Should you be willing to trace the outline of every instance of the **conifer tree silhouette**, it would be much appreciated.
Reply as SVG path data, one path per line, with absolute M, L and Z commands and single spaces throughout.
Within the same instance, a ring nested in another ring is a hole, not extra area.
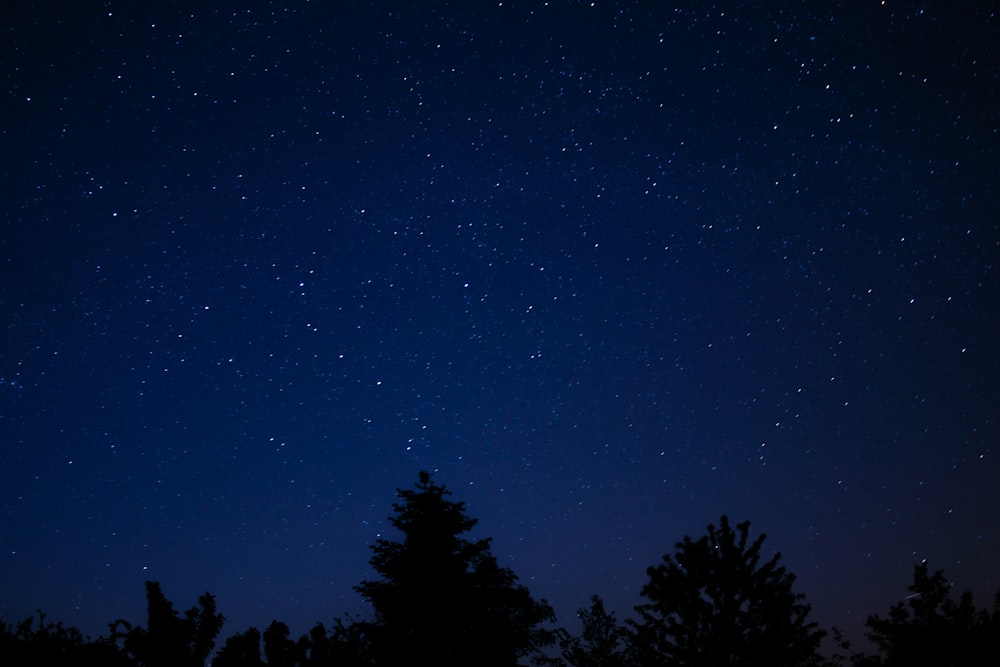
M 521 658 L 552 642 L 555 636 L 540 625 L 555 618 L 551 607 L 544 601 L 535 601 L 509 568 L 500 567 L 490 551 L 490 539 L 469 540 L 464 536 L 477 522 L 466 514 L 464 503 L 449 500 L 450 491 L 433 482 L 429 473 L 421 471 L 414 489 L 398 490 L 391 523 L 401 534 L 401 540 L 378 539 L 372 547 L 371 565 L 381 578 L 363 582 L 355 588 L 372 605 L 375 617 L 370 632 L 375 665 L 430 664 L 442 667 L 475 665 L 513 667 Z
M 688 537 L 676 544 L 676 555 L 664 555 L 662 564 L 648 569 L 649 581 L 641 591 L 648 602 L 636 607 L 640 619 L 633 623 L 633 657 L 640 664 L 668 664 L 712 667 L 728 665 L 780 667 L 819 664 L 818 646 L 825 633 L 806 620 L 811 607 L 792 588 L 795 577 L 779 565 L 780 553 L 762 563 L 761 549 L 765 534 L 750 542 L 748 521 L 737 524 L 735 531 L 723 515 L 718 528 L 710 524 L 706 535 L 695 541 Z

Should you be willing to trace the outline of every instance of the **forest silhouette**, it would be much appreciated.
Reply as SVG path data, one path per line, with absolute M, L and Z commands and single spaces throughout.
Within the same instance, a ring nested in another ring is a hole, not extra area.
M 808 619 L 812 608 L 794 588 L 795 576 L 780 564 L 780 553 L 764 561 L 761 552 L 765 534 L 751 540 L 749 520 L 733 526 L 725 515 L 699 538 L 685 537 L 656 565 L 649 567 L 635 618 L 621 622 L 595 594 L 588 608 L 578 610 L 578 632 L 557 625 L 553 609 L 545 600 L 535 599 L 511 569 L 500 566 L 490 550 L 491 539 L 471 539 L 466 535 L 478 522 L 423 470 L 413 488 L 398 490 L 390 520 L 398 534 L 395 540 L 379 538 L 372 547 L 371 566 L 377 576 L 354 587 L 372 610 L 364 620 L 343 616 L 293 639 L 287 625 L 275 619 L 263 632 L 252 627 L 219 641 L 224 621 L 212 595 L 205 592 L 190 609 L 180 614 L 155 581 L 146 581 L 147 617 L 145 627 L 121 619 L 110 624 L 108 634 L 93 640 L 41 613 L 13 625 L 0 621 L 0 663 L 7 665 L 98 665 L 134 667 L 392 667 L 410 665 L 511 667 L 530 664 L 574 667 L 719 666 L 814 666 L 893 667 L 900 665 L 1000 665 L 1000 593 L 990 609 L 978 609 L 968 591 L 955 599 L 942 571 L 931 572 L 926 563 L 916 565 L 909 595 L 883 615 L 869 615 L 866 627 L 874 652 L 855 651 L 833 628 L 834 654 L 821 655 L 820 644 L 827 632 Z

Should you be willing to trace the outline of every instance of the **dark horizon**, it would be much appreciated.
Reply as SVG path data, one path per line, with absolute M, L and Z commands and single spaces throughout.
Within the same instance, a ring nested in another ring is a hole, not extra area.
M 392 532 L 380 534 L 378 548 L 370 544 L 371 559 L 368 577 L 351 588 L 363 601 L 364 611 L 360 613 L 340 612 L 315 621 L 307 628 L 299 629 L 288 626 L 283 619 L 273 616 L 269 622 L 235 628 L 218 604 L 217 596 L 206 590 L 197 597 L 197 602 L 174 601 L 166 596 L 159 581 L 145 580 L 145 598 L 148 606 L 143 616 L 148 616 L 146 628 L 153 628 L 153 604 L 150 594 L 166 601 L 176 618 L 198 612 L 196 616 L 204 619 L 203 613 L 208 609 L 212 615 L 218 614 L 219 628 L 210 640 L 213 646 L 205 648 L 208 663 L 216 664 L 230 648 L 232 641 L 255 634 L 259 638 L 261 630 L 265 636 L 276 625 L 283 626 L 288 638 L 293 644 L 297 642 L 304 652 L 308 646 L 316 646 L 314 637 L 317 629 L 333 641 L 340 642 L 353 635 L 368 637 L 373 628 L 381 626 L 379 611 L 372 606 L 374 587 L 387 585 L 391 580 L 390 572 L 399 572 L 398 567 L 388 567 L 384 559 L 386 553 L 398 554 L 393 557 L 413 561 L 410 571 L 420 573 L 434 564 L 420 560 L 412 551 L 385 549 L 391 543 L 401 545 L 403 540 L 422 535 L 439 535 L 424 519 L 413 522 L 405 534 L 399 530 L 404 527 L 398 522 L 404 506 L 427 512 L 428 505 L 414 503 L 414 499 L 443 492 L 442 498 L 448 503 L 455 503 L 454 508 L 471 522 L 465 528 L 453 523 L 460 537 L 468 544 L 478 543 L 492 561 L 492 538 L 477 535 L 474 529 L 479 520 L 469 514 L 464 501 L 454 497 L 451 489 L 437 484 L 433 475 L 426 471 L 421 471 L 416 484 L 409 488 L 397 488 L 393 516 L 388 518 L 393 525 Z M 906 654 L 913 656 L 929 650 L 940 656 L 957 656 L 960 652 L 965 658 L 978 660 L 983 657 L 995 638 L 990 633 L 992 627 L 995 635 L 995 620 L 1000 617 L 1000 594 L 993 602 L 977 600 L 971 592 L 958 589 L 942 570 L 937 571 L 924 561 L 916 567 L 916 571 L 907 588 L 907 594 L 893 605 L 909 610 L 903 618 L 909 617 L 913 623 L 922 623 L 920 632 L 914 633 L 915 628 L 903 634 L 904 644 L 898 646 L 906 653 L 894 656 L 892 664 L 909 664 L 912 660 Z M 829 664 L 843 664 L 837 660 L 849 660 L 851 664 L 866 665 L 871 656 L 879 653 L 878 646 L 872 642 L 874 630 L 884 639 L 894 636 L 886 630 L 886 626 L 879 624 L 877 632 L 875 623 L 885 623 L 877 619 L 893 619 L 892 609 L 873 611 L 866 615 L 865 636 L 844 634 L 844 627 L 821 625 L 817 620 L 811 601 L 798 587 L 797 574 L 789 570 L 780 553 L 766 547 L 766 536 L 753 530 L 749 521 L 734 524 L 725 515 L 707 526 L 709 544 L 720 544 L 724 550 L 733 546 L 726 547 L 726 539 L 717 539 L 735 527 L 734 538 L 730 538 L 729 545 L 739 544 L 747 562 L 757 562 L 756 570 L 768 561 L 779 566 L 782 572 L 781 579 L 785 581 L 797 598 L 797 603 L 805 605 L 799 623 L 807 624 L 808 633 L 816 635 L 815 646 L 823 657 L 830 660 Z M 697 576 L 694 571 L 709 564 L 704 561 L 693 560 L 681 561 L 680 554 L 685 550 L 689 559 L 697 552 L 687 550 L 705 536 L 704 531 L 700 534 L 686 536 L 647 569 L 644 576 L 642 596 L 633 607 L 633 613 L 620 614 L 611 609 L 609 620 L 616 623 L 622 634 L 617 650 L 628 651 L 642 640 L 642 624 L 650 619 L 643 620 L 644 607 L 647 611 L 651 602 L 657 600 L 671 604 L 671 599 L 658 597 L 647 589 L 655 570 L 662 570 L 664 564 L 676 563 L 680 567 L 675 571 L 683 576 Z M 66 648 L 56 649 L 59 640 L 52 639 L 65 631 L 72 633 L 80 628 L 57 618 L 53 618 L 39 608 L 34 616 L 15 620 L 0 618 L 7 641 L 16 636 L 16 641 L 28 642 L 23 632 L 45 633 L 50 639 L 40 642 L 30 642 L 24 646 L 30 653 L 20 656 L 25 659 L 29 654 L 40 660 L 47 655 L 51 658 L 58 656 L 66 657 Z M 603 596 L 592 594 L 589 605 L 580 607 L 571 619 L 555 617 L 537 620 L 539 630 L 557 630 L 556 635 L 542 652 L 550 657 L 567 656 L 567 638 L 574 637 L 586 642 L 585 628 L 581 626 L 586 614 L 595 614 L 595 604 L 599 606 L 600 614 L 605 611 Z M 84 631 L 82 639 L 87 644 L 93 642 L 104 651 L 109 646 L 115 646 L 121 655 L 101 653 L 85 659 L 116 659 L 128 655 L 143 664 L 145 659 L 133 654 L 129 648 L 133 632 L 147 633 L 141 617 L 116 617 L 113 622 L 106 623 L 104 632 L 91 635 Z M 937 625 L 928 625 L 928 617 L 913 614 L 917 607 L 913 607 L 915 598 L 936 599 L 935 586 L 943 587 L 944 595 L 953 602 L 969 605 L 968 609 L 983 610 L 977 613 L 987 615 L 978 619 L 981 629 L 975 631 L 970 623 L 971 617 L 956 612 L 957 608 L 940 607 L 940 603 L 934 603 L 934 613 L 938 615 Z M 767 606 L 749 591 L 765 594 L 763 588 L 748 586 L 750 580 L 741 580 L 739 584 L 731 577 L 737 570 L 715 573 L 727 580 L 729 586 L 736 586 L 740 596 L 749 596 L 760 609 L 768 609 L 773 621 L 781 618 L 782 605 Z M 439 580 L 429 575 L 423 586 L 437 590 L 437 595 L 447 598 L 456 594 L 450 587 L 458 583 Z M 524 590 L 536 603 L 540 603 L 543 615 L 545 607 L 554 612 L 546 599 L 535 596 L 508 566 L 498 566 L 514 574 L 513 585 Z M 375 635 L 366 639 L 368 648 L 380 645 Z M 920 647 L 907 643 L 924 635 L 924 646 Z M 700 597 L 699 602 L 704 602 L 703 596 L 716 593 L 703 589 L 696 593 Z M 703 633 L 699 622 L 692 619 L 688 625 Z M 480 576 L 473 573 L 473 560 L 468 560 L 469 576 Z M 745 542 L 738 540 L 741 532 L 750 538 Z M 761 545 L 765 547 L 759 551 L 760 559 L 752 555 Z M 720 564 L 733 561 L 716 556 Z M 449 629 L 438 627 L 437 631 L 447 635 Z M 938 634 L 933 637 L 927 632 L 935 627 Z M 5 644 L 5 651 L 13 650 L 14 644 Z M 430 600 L 415 601 L 422 605 L 428 605 Z M 721 604 L 714 613 L 723 613 Z M 44 653 L 54 649 L 60 652 L 53 654 Z M 954 624 L 948 631 L 943 624 Z M 435 520 L 442 525 L 449 525 L 440 519 Z M 52 628 L 58 628 L 59 632 L 52 634 Z M 968 642 L 972 642 L 978 648 L 971 648 Z M 700 622 L 715 617 L 711 614 Z M 210 601 L 210 607 L 206 607 L 206 598 Z M 181 638 L 174 634 L 174 642 Z M 404 585 L 399 593 L 408 589 Z M 239 659 L 235 654 L 227 657 Z M 676 595 L 680 589 L 672 589 Z M 157 627 L 163 627 L 162 619 Z M 681 602 L 678 609 L 685 608 Z M 337 627 L 347 633 L 338 632 Z M 390 587 L 400 585 L 389 583 Z M 569 635 L 559 635 L 562 631 Z M 631 656 L 634 661 L 639 656 Z M 84 654 L 76 657 L 86 658 Z M 662 571 L 657 576 L 664 576 Z M 845 638 L 849 643 L 842 643 Z M 445 516 L 433 514 L 429 516 Z
M 298 634 L 343 613 L 364 613 L 353 586 L 369 575 L 369 545 L 388 530 L 394 492 L 425 468 L 465 503 L 498 558 L 568 626 L 596 593 L 622 618 L 638 603 L 646 568 L 723 514 L 752 524 L 795 576 L 819 623 L 859 640 L 865 619 L 906 597 L 914 565 L 925 560 L 985 607 L 998 589 L 1000 329 L 1000 20 L 995 9 L 872 1 L 844 6 L 622 2 L 383 3 L 346 8 L 303 2 L 216 7 L 33 3 L 9 8 L 0 19 L 0 326 L 0 618 L 14 623 L 40 610 L 95 637 L 115 618 L 144 619 L 143 580 L 156 580 L 181 609 L 208 590 L 227 619 L 222 635 L 282 619 Z

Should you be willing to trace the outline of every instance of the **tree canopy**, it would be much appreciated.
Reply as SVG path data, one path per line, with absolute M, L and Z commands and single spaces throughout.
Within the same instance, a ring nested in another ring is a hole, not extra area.
M 924 664 L 976 667 L 1000 663 L 1000 594 L 990 610 L 975 608 L 970 592 L 955 597 L 942 571 L 931 572 L 925 562 L 916 566 L 908 595 L 890 608 L 887 616 L 869 615 L 866 626 L 877 653 L 852 653 L 850 644 L 833 628 L 838 652 L 825 661 L 817 653 L 824 632 L 809 620 L 810 607 L 794 589 L 795 577 L 780 564 L 780 553 L 765 559 L 762 550 L 766 535 L 751 536 L 748 520 L 731 527 L 726 515 L 697 539 L 686 537 L 650 569 L 635 618 L 620 624 L 598 595 L 592 595 L 590 607 L 578 610 L 580 634 L 550 627 L 555 613 L 545 600 L 536 600 L 509 568 L 501 567 L 491 552 L 491 539 L 469 537 L 477 522 L 428 472 L 420 472 L 413 488 L 398 490 L 390 522 L 399 534 L 393 539 L 381 537 L 373 543 L 370 563 L 377 576 L 355 587 L 371 607 L 371 618 L 337 617 L 329 627 L 319 622 L 295 641 L 287 624 L 275 620 L 262 632 L 253 627 L 230 636 L 213 656 L 223 619 L 212 595 L 205 593 L 192 608 L 180 615 L 155 581 L 146 582 L 148 620 L 145 628 L 120 620 L 110 625 L 110 636 L 91 641 L 74 628 L 48 622 L 42 613 L 11 626 L 0 619 L 0 663 L 54 665 L 102 664 L 112 667 L 203 667 L 211 660 L 212 667 L 394 667 L 407 664 L 432 664 L 438 667 L 514 667 L 528 660 L 557 667 L 737 666 L 797 667 L 822 666 L 891 667 Z
M 819 662 L 818 648 L 824 633 L 807 620 L 810 609 L 803 596 L 793 591 L 794 576 L 779 564 L 780 553 L 762 563 L 761 547 L 766 536 L 762 534 L 750 542 L 750 521 L 739 523 L 734 530 L 724 515 L 717 526 L 709 524 L 706 534 L 695 541 L 688 537 L 676 544 L 676 554 L 663 556 L 663 563 L 647 570 L 649 580 L 640 593 L 649 601 L 635 608 L 640 618 L 633 623 L 634 660 L 640 664 L 668 664 L 714 667 L 721 665 L 764 666 L 774 667 L 815 664 Z
M 614 613 L 606 611 L 602 597 L 592 594 L 590 607 L 578 609 L 577 615 L 581 622 L 581 632 L 579 636 L 572 635 L 564 630 L 560 632 L 559 642 L 562 659 L 572 667 L 624 667 L 628 664 L 626 655 L 627 631 L 617 620 Z
M 391 524 L 401 533 L 401 540 L 377 539 L 370 563 L 381 578 L 362 582 L 356 589 L 373 607 L 375 618 L 370 631 L 377 665 L 396 665 L 412 662 L 440 665 L 480 665 L 515 666 L 520 658 L 532 654 L 555 639 L 542 625 L 555 619 L 552 608 L 543 600 L 536 602 L 510 569 L 500 566 L 491 552 L 489 538 L 473 540 L 465 536 L 477 522 L 466 514 L 464 503 L 449 500 L 450 491 L 434 482 L 428 472 L 421 471 L 414 489 L 398 489 Z
M 198 606 L 190 608 L 181 618 L 163 593 L 158 582 L 146 581 L 148 620 L 147 628 L 133 627 L 125 621 L 117 621 L 111 634 L 123 642 L 125 652 L 139 665 L 146 667 L 200 667 L 211 653 L 225 618 L 217 612 L 214 597 L 207 592 L 198 598 Z
M 956 601 L 951 595 L 951 586 L 940 569 L 931 574 L 926 562 L 915 565 L 913 582 L 908 588 L 910 595 L 891 607 L 887 617 L 872 615 L 867 618 L 868 637 L 879 647 L 879 656 L 860 656 L 854 660 L 856 664 L 886 667 L 932 664 L 940 667 L 990 665 L 1000 664 L 1000 594 L 995 598 L 992 611 L 974 607 L 972 593 L 967 591 Z

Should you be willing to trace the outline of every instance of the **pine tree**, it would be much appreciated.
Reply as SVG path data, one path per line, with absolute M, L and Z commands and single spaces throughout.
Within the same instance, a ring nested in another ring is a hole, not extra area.
M 762 564 L 761 549 L 765 534 L 749 542 L 749 522 L 742 522 L 733 529 L 724 515 L 718 528 L 708 525 L 708 534 L 695 541 L 688 537 L 676 545 L 677 554 L 664 556 L 662 565 L 648 568 L 649 581 L 642 590 L 642 595 L 650 601 L 635 608 L 641 617 L 634 623 L 633 647 L 636 661 L 642 664 L 669 664 L 713 667 L 728 665 L 780 667 L 818 664 L 818 647 L 824 633 L 807 620 L 810 608 L 792 588 L 795 577 L 779 565 L 780 553 Z
M 513 667 L 519 658 L 532 654 L 554 639 L 541 625 L 555 617 L 546 601 L 535 601 L 510 569 L 500 566 L 490 551 L 490 539 L 471 540 L 463 536 L 478 523 L 466 514 L 464 503 L 448 500 L 449 491 L 433 482 L 428 472 L 421 471 L 415 489 L 399 490 L 391 523 L 403 535 L 399 542 L 380 538 L 372 547 L 371 565 L 382 578 L 363 582 L 355 588 L 373 606 L 375 617 L 369 632 L 376 665 L 431 664 L 442 667 L 475 665 Z

